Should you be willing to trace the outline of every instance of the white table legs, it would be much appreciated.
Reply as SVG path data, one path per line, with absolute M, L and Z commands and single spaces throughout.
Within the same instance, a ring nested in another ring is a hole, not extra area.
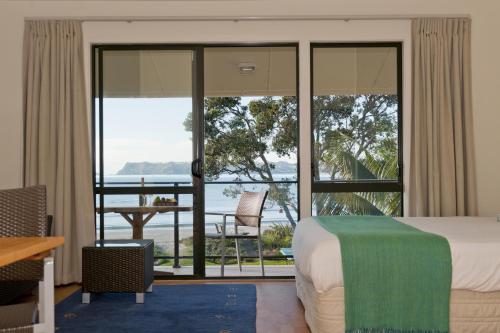
M 90 293 L 82 293 L 82 304 L 90 304 Z
M 141 304 L 145 303 L 144 302 L 144 293 L 136 293 L 136 303 Z M 151 293 L 153 290 L 153 284 L 152 284 L 147 288 L 146 292 L 148 293 Z
M 34 326 L 34 333 L 54 333 L 55 329 L 54 317 L 55 315 L 54 310 L 54 261 L 52 257 L 48 257 L 44 259 L 44 273 L 43 280 L 39 282 L 39 301 L 38 305 L 39 315 L 39 323 Z
M 90 304 L 90 293 L 82 293 L 82 304 Z M 136 293 L 136 303 L 141 304 L 145 303 L 144 302 L 144 293 Z M 147 288 L 146 292 L 150 294 L 153 290 L 153 284 L 152 284 Z

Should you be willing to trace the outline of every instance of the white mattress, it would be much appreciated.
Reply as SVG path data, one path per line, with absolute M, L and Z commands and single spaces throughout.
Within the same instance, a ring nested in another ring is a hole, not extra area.
M 421 230 L 444 236 L 449 241 L 452 259 L 452 289 L 461 289 L 484 292 L 495 291 L 500 291 L 500 223 L 494 218 L 462 217 L 444 217 L 439 218 L 396 218 L 401 222 L 408 224 Z M 310 217 L 299 221 L 295 231 L 292 244 L 296 268 L 306 279 L 310 281 L 318 292 L 325 292 L 336 287 L 343 287 L 343 278 L 340 249 L 340 245 L 337 237 L 323 228 Z

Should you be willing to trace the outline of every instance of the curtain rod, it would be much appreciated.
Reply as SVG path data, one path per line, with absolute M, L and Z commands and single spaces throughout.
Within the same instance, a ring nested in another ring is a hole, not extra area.
M 231 21 L 235 22 L 244 21 L 335 21 L 339 20 L 343 21 L 360 20 L 407 20 L 421 18 L 471 18 L 470 14 L 437 14 L 429 15 L 424 15 L 337 15 L 322 15 L 318 16 L 314 15 L 306 16 L 186 16 L 128 17 L 105 16 L 83 17 L 26 17 L 25 20 L 78 20 L 86 22 L 146 22 L 181 21 Z

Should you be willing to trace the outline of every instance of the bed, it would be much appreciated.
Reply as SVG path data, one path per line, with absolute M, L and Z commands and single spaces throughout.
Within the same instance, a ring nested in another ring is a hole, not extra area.
M 449 241 L 452 260 L 452 287 L 450 303 L 450 329 L 451 333 L 474 332 L 500 332 L 500 223 L 494 218 L 460 217 L 451 217 L 447 218 L 396 218 L 401 222 L 425 231 L 443 236 Z M 344 296 L 342 267 L 339 241 L 335 235 L 327 231 L 311 218 L 306 218 L 299 222 L 295 231 L 292 245 L 295 261 L 297 294 L 305 309 L 306 320 L 313 333 L 331 333 L 344 332 Z

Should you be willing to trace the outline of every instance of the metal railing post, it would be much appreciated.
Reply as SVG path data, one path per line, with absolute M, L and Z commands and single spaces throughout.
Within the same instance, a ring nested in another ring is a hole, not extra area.
M 174 215 L 174 261 L 173 268 L 179 268 L 181 267 L 179 261 L 179 212 L 175 210 Z M 178 205 L 179 203 L 179 197 L 178 192 L 174 193 L 174 197 Z M 178 188 L 178 184 L 176 181 L 174 184 L 174 188 Z

